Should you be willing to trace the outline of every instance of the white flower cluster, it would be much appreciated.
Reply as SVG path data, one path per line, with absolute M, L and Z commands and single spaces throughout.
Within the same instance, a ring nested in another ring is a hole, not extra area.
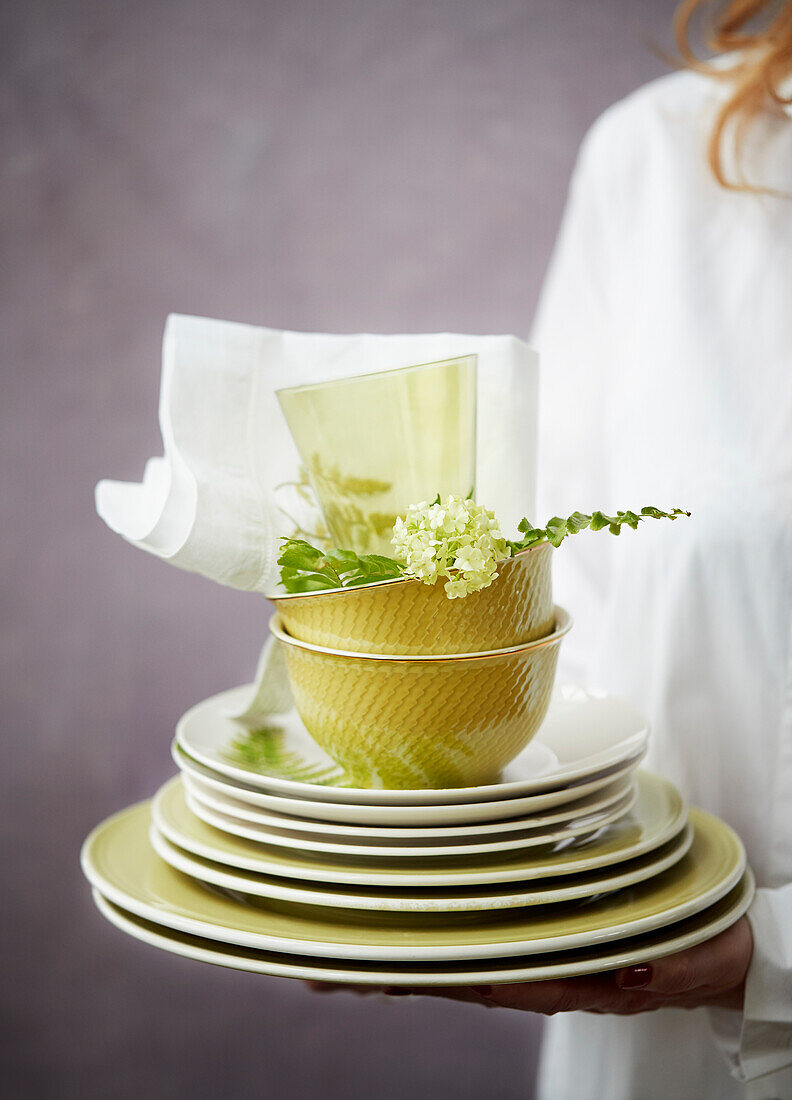
M 497 576 L 497 563 L 510 555 L 510 551 L 493 513 L 471 501 L 450 495 L 445 501 L 432 503 L 424 502 L 409 507 L 406 517 L 396 519 L 392 541 L 397 557 L 405 566 L 407 574 L 432 585 L 440 578 L 446 578 L 445 591 L 449 598 L 459 598 L 488 587 Z

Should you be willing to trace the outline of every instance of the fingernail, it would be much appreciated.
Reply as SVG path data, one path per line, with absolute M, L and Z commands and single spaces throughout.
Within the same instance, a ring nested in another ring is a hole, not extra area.
M 389 996 L 406 996 L 410 995 L 412 991 L 408 988 L 397 987 L 393 986 L 387 986 L 383 988 L 383 993 Z
M 637 965 L 627 969 L 620 974 L 617 979 L 617 984 L 624 989 L 638 989 L 646 987 L 652 981 L 653 971 L 651 965 Z
M 492 993 L 492 985 L 475 985 L 470 987 L 472 991 L 483 997 L 490 997 Z

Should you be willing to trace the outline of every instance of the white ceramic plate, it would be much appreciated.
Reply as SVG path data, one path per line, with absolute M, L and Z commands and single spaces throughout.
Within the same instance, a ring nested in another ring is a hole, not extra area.
M 478 787 L 423 790 L 364 789 L 351 787 L 342 769 L 310 737 L 296 711 L 272 717 L 269 734 L 264 734 L 257 771 L 242 765 L 232 745 L 242 737 L 250 745 L 248 730 L 228 715 L 240 712 L 251 690 L 249 685 L 218 694 L 191 708 L 177 724 L 176 741 L 191 758 L 237 782 L 273 793 L 319 801 L 387 806 L 447 804 L 499 800 L 553 790 L 586 780 L 643 752 L 649 735 L 646 720 L 630 703 L 615 696 L 571 686 L 557 688 L 542 727 L 527 748 L 503 771 L 502 782 Z
M 308 905 L 394 912 L 471 912 L 514 908 L 577 900 L 611 892 L 659 875 L 680 860 L 689 850 L 693 837 L 693 827 L 688 825 L 666 845 L 646 856 L 599 871 L 542 881 L 538 886 L 518 883 L 485 888 L 425 889 L 377 891 L 367 888 L 363 891 L 326 884 L 313 885 L 233 870 L 189 854 L 171 844 L 152 826 L 150 836 L 152 847 L 166 863 L 198 880 L 247 897 L 262 897 Z
M 648 773 L 638 773 L 639 797 L 630 813 L 606 829 L 596 838 L 577 845 L 572 840 L 553 847 L 475 857 L 424 859 L 403 867 L 379 860 L 320 856 L 277 849 L 243 838 L 231 836 L 205 824 L 190 811 L 179 779 L 166 783 L 151 804 L 151 816 L 158 830 L 176 846 L 215 862 L 260 873 L 304 880 L 384 887 L 479 885 L 510 881 L 526 881 L 589 870 L 632 859 L 663 845 L 682 829 L 687 819 L 687 806 L 674 785 Z
M 413 859 L 453 857 L 512 851 L 556 843 L 576 837 L 588 836 L 625 815 L 636 801 L 637 785 L 634 781 L 628 783 L 620 798 L 608 809 L 576 818 L 572 826 L 565 828 L 533 829 L 477 842 L 463 843 L 453 840 L 438 845 L 431 841 L 416 845 L 397 841 L 375 844 L 356 842 L 347 838 L 329 838 L 308 833 L 275 828 L 238 818 L 209 806 L 192 791 L 189 782 L 185 782 L 186 801 L 190 810 L 203 821 L 221 831 L 263 844 L 300 851 L 323 853 L 333 856 L 409 860 Z
M 553 807 L 570 807 L 569 817 L 574 816 L 575 807 L 584 796 L 601 789 L 634 769 L 640 757 L 613 768 L 588 782 L 543 793 L 494 801 L 432 805 L 396 805 L 388 806 L 310 801 L 306 799 L 286 797 L 236 784 L 188 757 L 178 744 L 173 744 L 172 754 L 180 769 L 213 785 L 224 793 L 267 811 L 310 819 L 314 822 L 334 822 L 360 825 L 391 826 L 430 826 L 471 824 L 530 816 Z
M 572 949 L 648 932 L 693 915 L 722 898 L 737 882 L 745 869 L 744 847 L 729 827 L 701 811 L 696 812 L 693 841 L 686 857 L 653 879 L 588 902 L 506 910 L 494 913 L 377 913 L 296 905 L 261 899 L 255 907 L 215 891 L 170 867 L 155 853 L 149 841 L 149 803 L 142 803 L 114 816 L 94 830 L 82 849 L 82 866 L 92 886 L 116 904 L 142 918 L 191 934 L 257 949 L 359 960 L 372 959 L 402 962 L 457 961 Z
M 654 932 L 621 940 L 608 945 L 531 957 L 483 960 L 469 964 L 439 964 L 374 966 L 370 963 L 337 961 L 294 955 L 290 956 L 217 943 L 207 939 L 175 931 L 137 917 L 112 903 L 94 889 L 93 896 L 97 907 L 112 924 L 135 938 L 165 951 L 198 961 L 266 975 L 343 984 L 429 986 L 500 984 L 581 976 L 639 964 L 690 948 L 713 937 L 736 922 L 748 909 L 754 895 L 754 880 L 748 868 L 742 879 L 725 897 L 697 915 Z
M 579 819 L 604 811 L 621 800 L 633 781 L 633 775 L 631 771 L 591 794 L 559 808 L 553 808 L 525 817 L 457 826 L 443 826 L 431 827 L 352 825 L 333 822 L 323 822 L 261 810 L 225 793 L 226 788 L 184 769 L 182 777 L 186 790 L 206 806 L 241 820 L 276 829 L 309 834 L 318 839 L 351 841 L 356 843 L 375 844 L 382 842 L 409 844 L 431 843 L 438 846 L 454 842 L 470 844 L 497 838 L 504 838 L 510 833 L 572 827 Z

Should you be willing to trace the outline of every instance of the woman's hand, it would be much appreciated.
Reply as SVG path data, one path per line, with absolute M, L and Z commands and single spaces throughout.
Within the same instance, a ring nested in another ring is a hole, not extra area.
M 753 940 L 749 921 L 744 917 L 725 931 L 691 949 L 644 964 L 625 968 L 604 974 L 566 979 L 489 986 L 449 987 L 410 987 L 390 986 L 381 991 L 394 996 L 424 995 L 482 1004 L 488 1007 L 503 1007 L 548 1015 L 569 1011 L 586 1011 L 604 1014 L 628 1015 L 667 1007 L 694 1008 L 706 1005 L 742 1009 L 745 979 L 753 949 Z M 350 987 L 309 983 L 312 989 L 323 991 L 346 988 L 359 993 L 378 991 L 378 987 Z
M 607 1014 L 628 1015 L 666 1007 L 695 1008 L 706 1005 L 742 1009 L 745 979 L 753 949 L 753 939 L 749 922 L 744 916 L 734 925 L 710 940 L 688 950 L 645 964 L 625 968 L 605 974 L 566 979 L 490 986 L 413 988 L 387 987 L 385 992 L 395 995 L 411 993 L 445 997 L 549 1015 L 569 1011 L 585 1011 Z

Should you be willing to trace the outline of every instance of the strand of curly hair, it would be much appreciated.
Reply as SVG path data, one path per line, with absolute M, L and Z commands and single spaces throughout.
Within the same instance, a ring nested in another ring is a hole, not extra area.
M 710 168 L 720 185 L 731 190 L 778 194 L 769 189 L 750 183 L 743 174 L 741 157 L 747 132 L 760 113 L 769 110 L 779 113 L 792 103 L 792 94 L 784 95 L 781 88 L 792 78 L 792 0 L 728 0 L 718 3 L 707 0 L 682 0 L 675 13 L 673 26 L 676 43 L 684 66 L 730 84 L 729 94 L 719 110 L 710 134 L 707 153 Z M 692 24 L 699 17 L 704 18 L 705 44 L 716 57 L 707 61 L 700 59 L 691 44 Z M 725 162 L 730 143 L 736 170 L 736 178 L 726 173 Z

